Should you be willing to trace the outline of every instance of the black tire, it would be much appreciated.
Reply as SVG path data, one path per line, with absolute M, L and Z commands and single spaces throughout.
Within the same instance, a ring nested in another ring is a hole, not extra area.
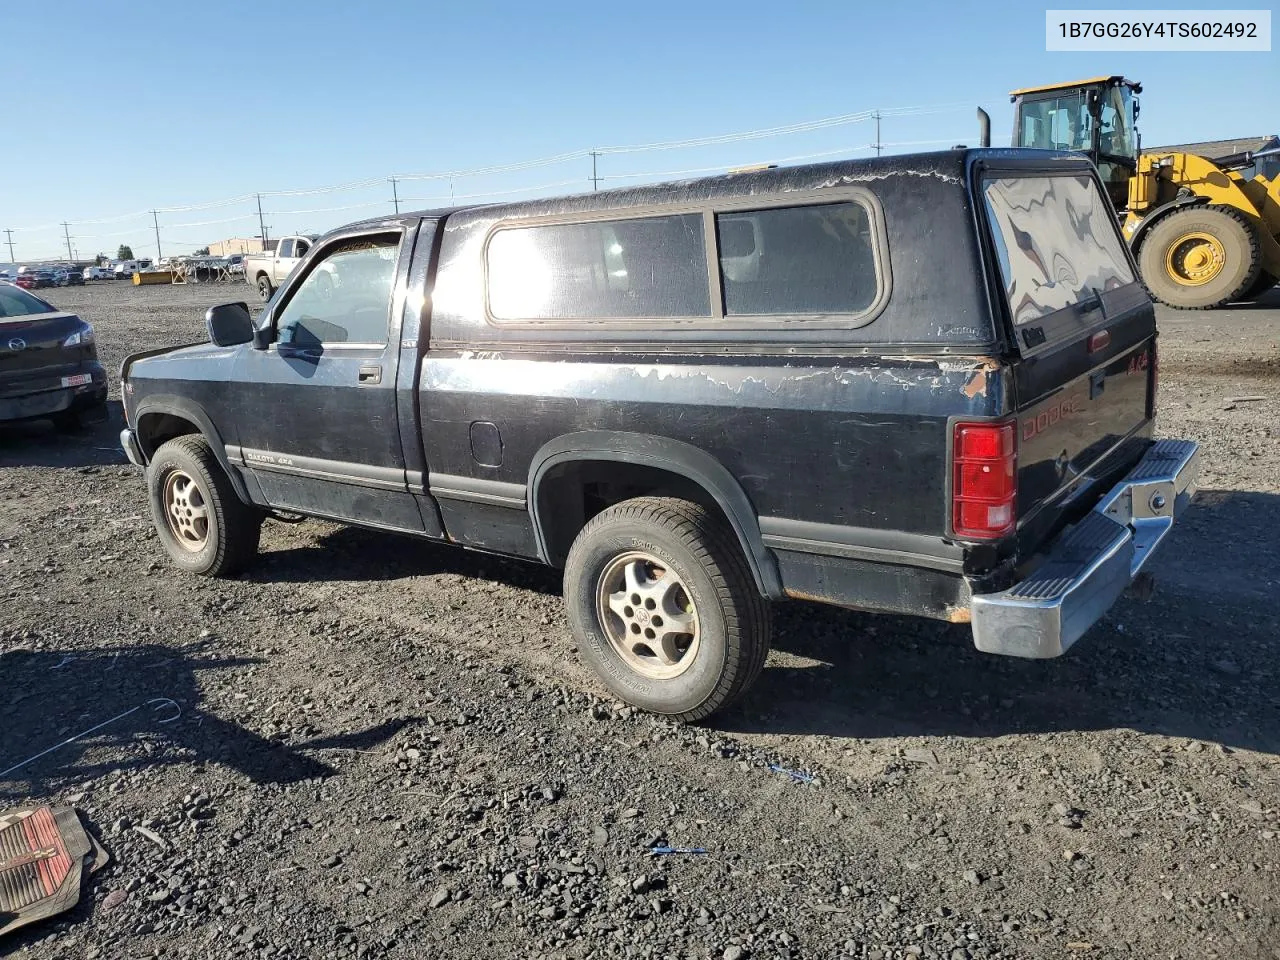
M 1248 300 L 1254 300 L 1260 297 L 1277 284 L 1280 280 L 1266 271 L 1261 269 L 1253 285 L 1244 293 L 1241 299 Z
M 52 415 L 50 419 L 55 429 L 64 433 L 74 433 L 80 431 L 84 425 L 79 410 L 73 408 Z
M 1258 238 L 1254 224 L 1239 211 L 1227 206 L 1209 205 L 1177 210 L 1162 217 L 1145 236 L 1139 248 L 1137 258 L 1143 282 L 1154 299 L 1176 309 L 1212 309 L 1239 299 L 1251 288 L 1258 276 L 1260 255 Z M 1213 238 L 1222 250 L 1222 266 L 1211 278 L 1195 285 L 1170 272 L 1168 263 L 1172 255 L 1176 267 L 1178 256 L 1175 248 L 1180 247 L 1191 234 L 1202 234 Z
M 87 407 L 73 408 L 54 415 L 51 419 L 56 429 L 63 432 L 75 432 L 83 429 L 91 425 L 101 424 L 109 419 L 109 412 L 105 398 Z
M 596 515 L 581 531 L 570 550 L 564 573 L 564 592 L 569 620 L 582 656 L 613 694 L 633 706 L 686 721 L 699 721 L 733 702 L 755 682 L 764 666 L 771 639 L 772 611 L 768 601 L 760 595 L 734 533 L 720 517 L 692 502 L 666 497 L 643 497 L 621 502 Z M 604 577 L 619 561 L 637 551 L 653 557 L 676 576 L 697 621 L 697 645 L 684 672 L 670 678 L 653 679 L 631 666 L 611 641 L 597 604 Z
M 187 572 L 212 577 L 225 577 L 240 572 L 252 559 L 258 550 L 263 514 L 241 501 L 205 439 L 198 435 L 185 435 L 166 442 L 157 450 L 147 469 L 148 498 L 158 538 L 177 567 Z M 166 489 L 171 480 L 183 476 L 193 481 L 207 515 L 203 541 L 181 540 L 167 512 Z
M 264 302 L 269 301 L 274 292 L 274 287 L 270 279 L 266 274 L 257 276 L 256 286 L 260 300 Z

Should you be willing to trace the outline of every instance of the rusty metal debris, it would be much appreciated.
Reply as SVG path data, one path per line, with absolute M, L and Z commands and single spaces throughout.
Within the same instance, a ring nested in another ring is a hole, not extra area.
M 18 809 L 0 814 L 0 935 L 69 909 L 79 901 L 83 877 L 107 864 L 108 854 L 85 830 L 73 808 L 54 808 L 44 805 Z

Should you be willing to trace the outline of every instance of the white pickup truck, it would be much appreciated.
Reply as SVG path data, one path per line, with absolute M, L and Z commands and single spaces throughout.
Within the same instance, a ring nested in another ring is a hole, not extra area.
M 294 235 L 281 238 L 277 241 L 274 250 L 248 255 L 244 259 L 244 275 L 246 282 L 256 289 L 261 300 L 265 302 L 307 253 L 317 236 Z

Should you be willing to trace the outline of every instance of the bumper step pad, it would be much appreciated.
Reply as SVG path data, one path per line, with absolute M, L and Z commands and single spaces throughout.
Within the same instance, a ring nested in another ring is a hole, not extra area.
M 48 805 L 0 813 L 0 936 L 25 925 L 71 909 L 80 899 L 82 877 L 97 870 L 107 862 L 107 853 L 83 828 L 75 811 L 70 808 L 53 808 Z
M 1060 656 L 1086 632 L 1143 573 L 1143 568 L 1171 530 L 1176 517 L 1188 506 L 1196 490 L 1198 446 L 1190 441 L 1167 439 L 1154 443 L 1127 477 L 1105 494 L 1092 511 L 1050 545 L 1040 565 L 1025 580 L 1002 592 L 974 595 L 971 606 L 975 648 L 990 653 L 1036 659 Z

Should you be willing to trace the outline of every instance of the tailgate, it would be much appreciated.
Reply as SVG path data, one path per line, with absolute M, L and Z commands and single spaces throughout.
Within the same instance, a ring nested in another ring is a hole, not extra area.
M 1029 549 L 1092 506 L 1108 485 L 1140 459 L 1153 430 L 1155 376 L 1155 316 L 1152 304 L 1137 279 L 1111 207 L 1090 168 L 1075 166 L 1068 172 L 994 176 L 982 181 L 985 206 L 1000 267 L 1013 335 L 1022 357 L 1014 364 L 1014 397 L 1017 420 L 1017 473 L 1016 506 L 1021 546 Z

